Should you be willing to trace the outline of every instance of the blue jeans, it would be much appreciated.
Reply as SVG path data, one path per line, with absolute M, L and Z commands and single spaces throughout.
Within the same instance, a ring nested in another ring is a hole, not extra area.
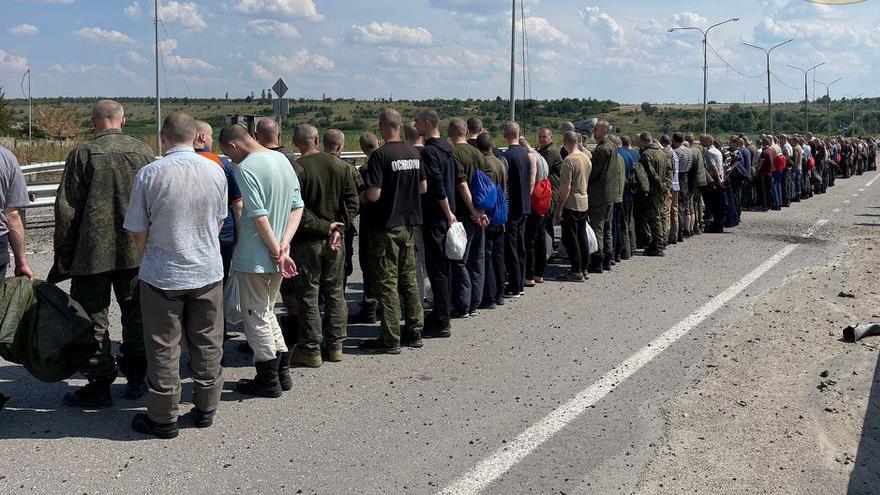
M 772 191 L 773 205 L 776 209 L 782 206 L 782 172 L 776 171 L 772 171 Z

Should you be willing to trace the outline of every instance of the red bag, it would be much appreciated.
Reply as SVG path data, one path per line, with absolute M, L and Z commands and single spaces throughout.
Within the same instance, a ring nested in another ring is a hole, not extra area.
M 807 161 L 808 170 L 812 171 L 815 170 L 815 161 L 814 157 L 810 156 Z
M 787 158 L 782 154 L 778 154 L 775 159 L 775 171 L 780 172 L 784 171 L 786 167 L 787 162 Z
M 530 204 L 532 213 L 542 217 L 546 216 L 549 212 L 552 199 L 552 186 L 548 178 L 544 178 L 536 184 L 531 194 Z

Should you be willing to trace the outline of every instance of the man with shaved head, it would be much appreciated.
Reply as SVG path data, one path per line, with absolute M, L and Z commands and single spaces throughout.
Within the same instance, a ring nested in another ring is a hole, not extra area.
M 345 250 L 342 238 L 345 234 L 345 227 L 352 222 L 357 214 L 359 202 L 355 184 L 346 164 L 336 156 L 319 150 L 318 130 L 309 124 L 300 124 L 294 128 L 293 139 L 302 156 L 296 163 L 305 208 L 301 224 L 294 239 L 292 257 L 303 273 L 293 279 L 299 315 L 299 329 L 296 347 L 291 354 L 291 364 L 301 366 L 316 368 L 323 364 L 322 358 L 331 362 L 342 361 L 342 346 L 347 335 L 346 328 L 348 313 L 344 292 L 345 268 Z M 322 322 L 319 299 L 323 294 L 325 314 Z
M 377 320 L 377 308 L 378 304 L 375 287 L 376 282 L 375 267 L 375 260 L 371 259 L 371 254 L 373 247 L 372 241 L 376 230 L 376 205 L 362 203 L 360 209 L 358 244 L 358 255 L 363 281 L 363 293 L 359 311 L 349 317 L 349 323 L 356 324 L 375 324 Z M 379 141 L 376 135 L 370 132 L 364 132 L 358 139 L 359 146 L 367 158 L 366 163 L 358 169 L 362 184 L 358 189 L 359 195 L 366 191 L 366 178 L 369 171 L 369 158 L 379 147 Z
M 100 100 L 93 106 L 91 122 L 96 134 L 93 139 L 79 146 L 68 155 L 55 203 L 55 264 L 49 278 L 51 282 L 71 277 L 71 296 L 80 303 L 95 323 L 95 337 L 99 344 L 98 352 L 80 369 L 89 382 L 85 387 L 65 395 L 64 400 L 69 406 L 93 409 L 112 406 L 110 387 L 120 370 L 129 379 L 125 395 L 127 399 L 140 398 L 146 390 L 145 379 L 146 370 L 140 306 L 138 300 L 138 270 L 140 259 L 135 243 L 122 226 L 134 179 L 139 170 L 154 160 L 153 150 L 146 144 L 122 133 L 126 122 L 122 105 L 112 100 Z M 121 311 L 122 339 L 119 357 L 115 360 L 111 352 L 108 314 L 112 288 Z
M 258 143 L 269 150 L 276 151 L 284 155 L 288 160 L 292 166 L 296 162 L 297 158 L 294 152 L 286 148 L 281 142 L 281 132 L 277 121 L 272 118 L 264 117 L 257 123 L 255 137 Z
M 534 162 L 529 159 L 529 154 L 520 143 L 520 125 L 512 121 L 506 123 L 504 127 L 504 137 L 509 145 L 504 155 L 508 164 L 508 219 L 505 226 L 506 243 L 505 248 L 505 261 L 508 287 L 505 292 L 505 297 L 518 298 L 524 295 L 526 260 L 526 252 L 524 226 L 526 218 L 531 212 L 531 194 L 536 182 L 537 168 Z
M 427 185 L 419 151 L 401 140 L 401 116 L 395 109 L 387 108 L 379 114 L 379 127 L 385 144 L 369 156 L 366 180 L 367 188 L 360 196 L 361 203 L 375 206 L 375 224 L 374 243 L 370 255 L 375 266 L 376 287 L 382 318 L 378 338 L 363 341 L 358 345 L 361 349 L 371 352 L 389 354 L 400 354 L 402 339 L 413 347 L 420 347 L 424 320 L 424 315 L 416 279 L 416 260 L 413 243 L 412 227 L 422 224 L 421 194 L 427 192 Z M 401 316 L 406 323 L 402 332 L 400 326 Z
M 466 251 L 463 259 L 452 264 L 452 287 L 453 317 L 464 318 L 475 314 L 482 301 L 483 287 L 485 276 L 485 245 L 484 230 L 488 223 L 487 213 L 476 210 L 470 191 L 470 185 L 477 170 L 482 170 L 486 159 L 476 148 L 467 142 L 467 125 L 463 119 L 455 118 L 450 121 L 447 132 L 452 144 L 452 158 L 456 171 L 456 217 L 464 225 L 468 239 Z
M 345 135 L 340 129 L 327 129 L 323 135 L 322 142 L 324 152 L 331 154 L 342 160 L 351 176 L 358 194 L 363 186 L 363 179 L 354 163 L 342 158 L 342 154 L 345 144 Z M 359 234 L 355 226 L 352 218 L 345 226 L 344 244 L 345 246 L 345 270 L 344 274 L 346 279 L 352 275 L 353 271 L 353 239 Z
M 613 216 L 613 206 L 615 202 L 619 185 L 619 164 L 617 158 L 617 147 L 610 139 L 610 124 L 605 121 L 599 121 L 594 128 L 595 138 L 597 143 L 592 155 L 592 166 L 588 180 L 589 210 L 589 222 L 595 233 L 598 242 L 599 250 L 591 256 L 588 265 L 588 272 L 593 273 L 601 273 L 610 269 L 614 258 L 612 222 Z
M 143 315 L 149 389 L 147 413 L 136 414 L 132 422 L 133 428 L 142 433 L 162 438 L 172 438 L 178 435 L 178 414 L 181 389 L 179 367 L 182 342 L 187 347 L 190 357 L 189 370 L 194 385 L 192 419 L 196 427 L 204 428 L 212 425 L 223 387 L 221 362 L 223 341 L 222 280 L 224 276 L 218 234 L 228 214 L 227 183 L 224 171 L 213 161 L 196 153 L 192 145 L 196 138 L 198 125 L 193 118 L 179 111 L 165 116 L 160 135 L 165 155 L 137 173 L 123 227 L 130 232 L 142 256 L 140 271 L 140 299 Z
M 282 332 L 274 313 L 274 308 L 282 280 L 296 275 L 296 267 L 288 253 L 303 214 L 303 203 L 300 192 L 300 184 L 288 159 L 279 152 L 270 150 L 253 139 L 241 125 L 230 125 L 221 130 L 219 141 L 222 149 L 237 165 L 236 176 L 244 200 L 239 242 L 232 260 L 232 269 L 239 285 L 241 309 L 246 338 L 253 352 L 256 375 L 254 379 L 240 381 L 236 390 L 247 395 L 270 398 L 276 398 L 292 387 L 289 371 L 289 353 Z

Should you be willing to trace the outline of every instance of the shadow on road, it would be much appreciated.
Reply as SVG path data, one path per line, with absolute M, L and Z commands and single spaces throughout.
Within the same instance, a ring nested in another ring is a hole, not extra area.
M 847 493 L 851 495 L 857 495 L 877 493 L 880 482 L 880 356 L 878 361 L 873 380 L 868 404 L 863 425 L 861 438 L 855 460 L 855 467 L 851 475 Z

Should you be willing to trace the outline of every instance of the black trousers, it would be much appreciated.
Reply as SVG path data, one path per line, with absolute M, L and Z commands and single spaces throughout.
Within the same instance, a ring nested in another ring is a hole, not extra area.
M 757 192 L 760 205 L 762 210 L 769 210 L 772 206 L 772 175 L 760 174 L 757 177 L 758 183 Z
M 565 247 L 571 266 L 571 272 L 576 273 L 585 272 L 588 268 L 589 259 L 588 242 L 586 232 L 586 226 L 588 219 L 587 211 L 582 212 L 566 209 L 564 209 L 562 215 L 562 241 Z
M 711 191 L 709 197 L 709 204 L 708 206 L 712 214 L 712 221 L 711 226 L 714 231 L 723 231 L 724 225 L 724 221 L 727 215 L 728 207 L 727 195 L 724 189 L 716 187 Z
M 543 277 L 546 265 L 547 257 L 545 237 L 546 233 L 546 226 L 551 215 L 545 215 L 543 218 L 535 214 L 530 214 L 526 216 L 525 227 L 525 247 L 526 251 L 525 266 L 525 279 L 531 280 L 537 277 Z
M 524 229 L 525 216 L 519 216 L 521 217 L 509 219 L 506 225 L 505 240 L 505 264 L 507 273 L 508 291 L 517 294 L 523 291 L 524 286 L 525 268 L 525 259 L 526 255 Z
M 484 229 L 469 219 L 464 219 L 463 222 L 468 238 L 464 260 L 452 262 L 452 292 L 454 309 L 459 313 L 469 313 L 475 311 L 481 302 L 483 293 L 485 258 Z
M 433 297 L 432 323 L 437 323 L 444 327 L 451 319 L 451 292 L 452 262 L 445 256 L 445 245 L 446 229 L 444 225 L 428 226 L 423 231 L 423 237 L 425 249 L 425 257 L 426 269 L 431 285 Z
M 503 297 L 505 284 L 505 233 L 500 230 L 486 230 L 485 235 L 485 280 L 483 296 L 483 304 L 490 304 L 497 301 Z

